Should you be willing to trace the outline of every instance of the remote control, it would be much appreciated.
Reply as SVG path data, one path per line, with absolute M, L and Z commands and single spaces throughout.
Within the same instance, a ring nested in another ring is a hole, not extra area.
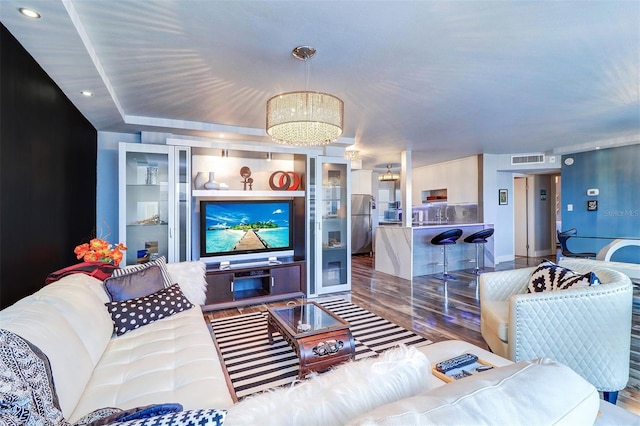
M 443 374 L 451 370 L 462 367 L 467 365 L 472 364 L 478 361 L 478 357 L 471 354 L 467 353 L 462 355 L 446 360 L 436 364 L 436 369 Z
M 476 371 L 479 372 L 487 371 L 494 368 L 493 366 L 486 365 L 482 365 L 478 367 L 477 366 Z

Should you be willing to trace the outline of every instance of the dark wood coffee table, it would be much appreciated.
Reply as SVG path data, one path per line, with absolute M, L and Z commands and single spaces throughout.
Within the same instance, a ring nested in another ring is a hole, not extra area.
M 314 302 L 308 302 L 302 304 L 268 309 L 268 329 L 269 343 L 273 344 L 272 333 L 279 332 L 295 351 L 299 359 L 300 369 L 298 378 L 303 378 L 312 372 L 321 372 L 337 364 L 354 358 L 355 354 L 354 341 L 348 323 Z

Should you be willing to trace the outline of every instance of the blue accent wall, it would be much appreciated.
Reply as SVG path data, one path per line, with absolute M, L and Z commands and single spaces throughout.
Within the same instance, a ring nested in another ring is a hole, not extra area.
M 572 251 L 581 251 L 596 252 L 613 240 L 605 238 L 640 238 L 640 144 L 621 147 L 597 150 L 562 156 L 561 181 L 562 230 L 576 228 L 579 235 L 602 238 L 573 238 L 568 241 L 568 248 Z M 626 247 L 616 252 L 611 261 L 640 263 L 640 247 Z M 589 201 L 597 201 L 597 211 L 589 211 L 587 207 Z M 599 195 L 594 196 L 587 195 L 587 189 L 599 189 Z M 575 161 L 570 165 L 565 164 L 566 158 L 571 158 Z M 573 212 L 566 209 L 569 204 L 573 204 Z

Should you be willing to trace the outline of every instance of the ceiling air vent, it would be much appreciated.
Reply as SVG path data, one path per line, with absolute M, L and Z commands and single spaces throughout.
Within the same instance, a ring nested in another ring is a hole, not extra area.
M 527 154 L 525 155 L 519 155 L 511 156 L 511 165 L 532 164 L 542 164 L 545 162 L 545 158 L 544 154 Z

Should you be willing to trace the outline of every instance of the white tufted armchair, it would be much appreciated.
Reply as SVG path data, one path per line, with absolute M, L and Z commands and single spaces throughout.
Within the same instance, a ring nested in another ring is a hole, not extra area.
M 628 276 L 616 271 L 583 263 L 576 263 L 566 260 L 559 264 L 582 274 L 593 270 L 601 281 L 601 285 L 539 293 L 527 293 L 528 280 L 536 267 L 485 273 L 480 276 L 479 283 L 481 314 L 481 333 L 491 350 L 498 355 L 517 361 L 546 357 L 567 365 L 603 392 L 604 399 L 615 404 L 618 391 L 626 386 L 629 376 L 630 344 L 632 312 L 632 285 Z

